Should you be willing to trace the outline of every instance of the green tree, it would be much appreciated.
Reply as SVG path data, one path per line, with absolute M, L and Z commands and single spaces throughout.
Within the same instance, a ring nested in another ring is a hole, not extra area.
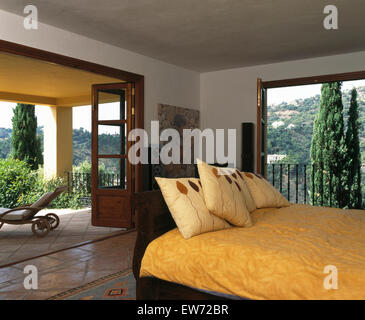
M 346 144 L 347 152 L 347 174 L 345 184 L 345 198 L 347 207 L 352 208 L 362 208 L 361 180 L 361 159 L 359 135 L 359 119 L 357 97 L 357 90 L 354 88 L 351 93 L 350 105 L 348 115 L 348 123 L 345 140 Z
M 324 83 L 321 88 L 321 95 L 319 109 L 315 119 L 311 147 L 311 162 L 312 166 L 311 183 L 313 187 L 311 191 L 314 199 L 313 204 L 338 207 L 345 207 L 346 205 L 343 194 L 344 181 L 346 176 L 344 169 L 346 166 L 346 149 L 344 133 L 343 105 L 342 103 L 341 82 L 332 82 L 330 83 Z
M 14 114 L 12 120 L 13 129 L 12 134 L 12 154 L 13 158 L 26 161 L 32 169 L 37 169 L 39 165 L 43 163 L 43 159 L 41 151 L 41 142 L 37 134 L 37 119 L 35 115 L 35 109 L 34 105 L 21 104 L 17 104 L 13 111 Z

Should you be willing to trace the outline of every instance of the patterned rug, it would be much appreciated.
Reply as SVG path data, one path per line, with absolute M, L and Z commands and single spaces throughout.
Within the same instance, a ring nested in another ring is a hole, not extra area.
M 122 271 L 106 276 L 82 286 L 65 291 L 50 298 L 47 300 L 135 300 L 136 292 L 136 286 L 134 277 L 131 269 Z

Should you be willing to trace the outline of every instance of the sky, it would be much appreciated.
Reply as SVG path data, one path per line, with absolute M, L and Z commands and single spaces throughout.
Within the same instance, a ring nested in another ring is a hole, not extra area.
M 73 107 L 73 129 L 78 129 L 82 127 L 86 130 L 91 132 L 91 105 L 87 106 Z
M 91 132 L 91 106 L 81 106 L 79 107 L 73 107 L 73 128 L 78 128 L 82 127 Z M 12 126 L 13 109 L 16 105 L 16 103 L 6 102 L 0 101 L 1 114 L 0 119 L 0 127 L 5 128 L 11 128 Z M 49 109 L 45 106 L 36 106 L 35 109 L 36 114 L 38 126 L 44 126 L 45 123 L 49 114 Z
M 86 130 L 91 132 L 91 106 L 89 105 L 87 106 L 81 106 L 73 108 L 73 129 L 78 129 L 82 127 Z M 5 128 L 11 128 L 12 126 L 13 109 L 17 103 L 5 102 L 0 101 L 1 114 L 0 115 L 0 127 Z M 49 115 L 49 109 L 44 106 L 35 106 L 35 110 L 37 118 L 37 122 L 38 126 L 43 126 L 46 122 Z M 116 127 L 106 126 L 102 126 L 99 131 L 101 133 L 108 133 L 112 134 L 119 133 Z M 120 115 L 115 112 L 115 108 L 110 108 L 110 111 L 106 117 L 110 119 L 115 119 Z M 108 105 L 112 106 L 112 104 L 104 104 L 108 110 Z
M 303 99 L 311 97 L 320 94 L 321 84 L 317 84 L 313 85 L 306 85 L 289 87 L 277 88 L 268 89 L 267 97 L 267 101 L 268 105 L 279 104 L 282 102 L 290 102 L 296 99 Z M 354 87 L 365 86 L 365 80 L 358 80 L 356 81 L 349 81 L 343 82 L 342 89 L 343 91 L 351 89 Z

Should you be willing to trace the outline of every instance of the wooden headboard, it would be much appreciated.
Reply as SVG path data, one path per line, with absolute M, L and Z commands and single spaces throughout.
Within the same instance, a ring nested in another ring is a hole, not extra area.
M 133 271 L 136 282 L 136 296 L 137 300 L 173 299 L 178 300 L 186 299 L 193 300 L 205 300 L 210 299 L 217 300 L 228 299 L 224 297 L 211 294 L 178 284 L 151 277 L 139 277 L 141 262 L 146 249 L 149 243 L 158 237 L 176 227 L 176 225 L 166 205 L 160 190 L 148 191 L 135 194 L 132 199 L 135 211 L 135 222 L 137 230 L 137 237 L 133 259 Z
M 171 215 L 160 190 L 148 191 L 134 194 L 133 199 L 133 205 L 135 212 L 135 223 L 137 231 L 137 237 L 134 251 L 133 262 L 133 271 L 135 279 L 138 281 L 141 262 L 145 251 L 149 243 L 158 237 L 176 227 L 176 225 Z

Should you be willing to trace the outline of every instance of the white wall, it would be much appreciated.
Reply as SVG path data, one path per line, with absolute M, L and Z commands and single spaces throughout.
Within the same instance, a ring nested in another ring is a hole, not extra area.
M 145 76 L 145 128 L 149 130 L 150 124 L 150 120 L 157 119 L 157 104 L 161 103 L 199 109 L 200 81 L 198 73 L 169 64 L 88 38 L 44 24 L 39 24 L 38 30 L 26 30 L 23 26 L 23 17 L 8 13 L 0 10 L 0 39 L 17 43 L 88 61 L 108 66 L 135 73 L 141 74 Z
M 237 128 L 237 164 L 240 168 L 241 162 L 241 122 L 252 122 L 256 123 L 257 91 L 257 78 L 261 78 L 265 81 L 330 74 L 365 70 L 365 52 L 355 53 L 287 62 L 226 70 L 214 72 L 203 73 L 200 77 L 200 86 L 201 94 L 200 98 L 201 124 L 201 128 Z

